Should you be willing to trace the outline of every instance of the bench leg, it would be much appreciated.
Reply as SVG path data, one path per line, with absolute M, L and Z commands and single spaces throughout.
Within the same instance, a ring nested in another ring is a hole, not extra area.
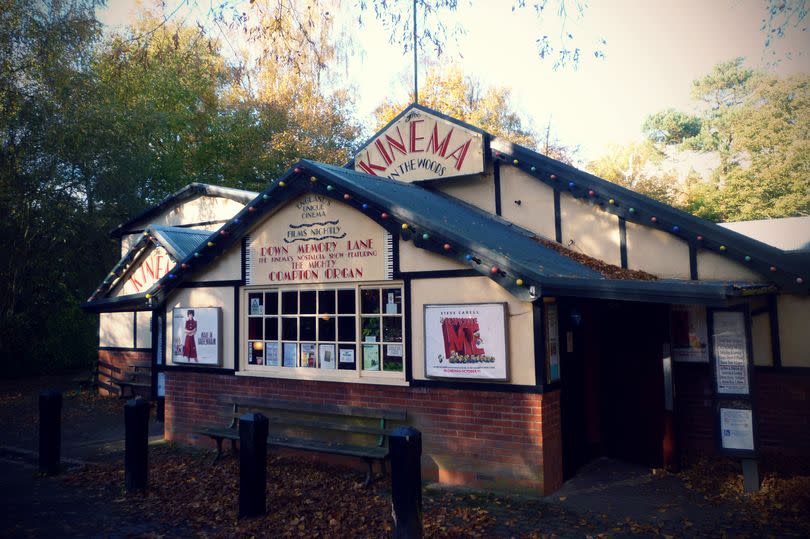
M 368 468 L 363 486 L 368 487 L 371 483 L 373 479 L 373 459 L 367 458 L 363 460 L 365 460 L 367 464 Z
M 220 437 L 216 437 L 215 439 L 217 446 L 217 454 L 213 462 L 215 463 L 221 458 L 222 454 L 222 443 L 223 439 Z
M 236 439 L 231 439 L 231 453 L 235 456 L 239 455 L 238 454 L 237 441 Z

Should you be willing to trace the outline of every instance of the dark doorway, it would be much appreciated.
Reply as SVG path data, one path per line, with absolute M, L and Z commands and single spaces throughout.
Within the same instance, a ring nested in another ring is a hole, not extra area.
M 648 466 L 661 466 L 665 423 L 663 369 L 662 364 L 663 346 L 668 340 L 668 309 L 666 305 L 639 303 L 568 300 L 560 302 L 560 325 L 562 389 L 561 393 L 563 452 L 563 472 L 566 479 L 572 477 L 579 468 L 599 456 L 607 456 Z

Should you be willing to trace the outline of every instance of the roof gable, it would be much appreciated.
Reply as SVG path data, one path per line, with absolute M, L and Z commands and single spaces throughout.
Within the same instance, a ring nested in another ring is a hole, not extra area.
M 119 237 L 129 232 L 137 232 L 144 225 L 152 220 L 157 216 L 184 202 L 203 196 L 219 197 L 235 201 L 244 205 L 256 197 L 256 192 L 217 186 L 194 182 L 166 197 L 157 204 L 149 208 L 110 231 L 111 237 Z
M 186 228 L 151 225 L 142 234 L 141 238 L 131 247 L 102 282 L 85 304 L 86 308 L 102 310 L 119 310 L 116 305 L 120 303 L 122 311 L 134 302 L 144 307 L 143 302 L 149 290 L 159 285 L 160 280 L 171 273 L 179 261 L 189 257 L 210 235 L 209 231 Z
M 371 175 L 385 177 L 405 182 L 470 175 L 484 171 L 489 135 L 482 130 L 418 104 L 411 104 L 361 146 L 348 167 Z

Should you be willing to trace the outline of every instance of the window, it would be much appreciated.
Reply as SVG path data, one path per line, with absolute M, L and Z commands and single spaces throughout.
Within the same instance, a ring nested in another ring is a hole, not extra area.
M 248 370 L 270 368 L 326 371 L 342 377 L 403 375 L 404 343 L 403 291 L 400 285 L 382 287 L 358 286 L 328 289 L 283 288 L 246 291 Z

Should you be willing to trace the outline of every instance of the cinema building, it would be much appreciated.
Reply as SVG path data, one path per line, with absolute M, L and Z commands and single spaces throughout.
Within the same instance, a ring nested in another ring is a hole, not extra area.
M 125 372 L 134 365 L 151 368 L 151 396 L 165 400 L 165 436 L 176 442 L 211 445 L 210 439 L 194 434 L 198 427 L 227 424 L 230 412 L 222 396 L 266 398 L 304 405 L 331 404 L 405 410 L 408 423 L 423 431 L 423 477 L 446 483 L 551 493 L 590 459 L 604 455 L 652 466 L 672 465 L 702 454 L 810 456 L 810 285 L 810 230 L 806 218 L 717 226 L 419 105 L 412 105 L 370 140 L 347 166 L 302 160 L 259 194 L 193 183 L 112 232 L 121 241 L 122 257 L 84 307 L 100 314 L 99 361 Z

